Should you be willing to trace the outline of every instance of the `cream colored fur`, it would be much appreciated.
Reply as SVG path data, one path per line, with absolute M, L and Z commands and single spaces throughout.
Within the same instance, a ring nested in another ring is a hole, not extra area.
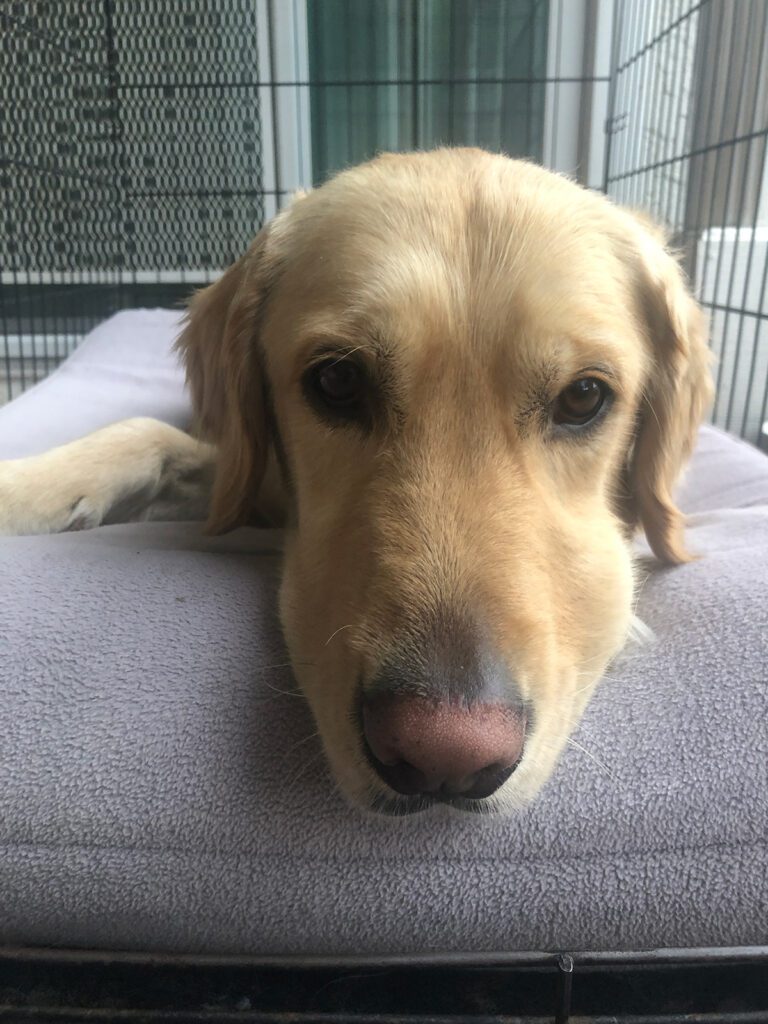
M 44 534 L 86 529 L 112 522 L 206 519 L 209 509 L 210 491 L 215 465 L 215 449 L 162 422 L 146 418 L 137 418 L 110 425 L 88 436 L 36 456 L 0 463 L 0 534 Z
M 624 644 L 632 623 L 633 578 L 632 533 L 640 525 L 661 561 L 685 561 L 682 519 L 671 497 L 675 479 L 690 450 L 711 392 L 704 321 L 657 230 L 609 201 L 539 167 L 474 150 L 440 150 L 432 153 L 384 156 L 344 173 L 284 210 L 222 279 L 193 299 L 180 347 L 187 364 L 203 445 L 152 421 L 129 421 L 34 459 L 0 465 L 0 526 L 7 532 L 35 532 L 98 525 L 123 510 L 129 518 L 181 517 L 190 498 L 194 515 L 204 515 L 210 490 L 209 529 L 219 531 L 262 519 L 284 518 L 287 538 L 280 613 L 297 678 L 312 707 L 331 764 L 342 791 L 360 805 L 371 806 L 385 788 L 365 761 L 354 713 L 360 682 L 371 677 L 392 649 L 419 637 L 420 624 L 440 613 L 477 623 L 535 711 L 521 766 L 487 805 L 504 811 L 532 798 L 546 780 L 600 677 Z M 300 380 L 320 347 L 349 353 L 388 381 L 370 431 L 329 425 L 307 404 Z M 548 413 L 560 392 L 586 371 L 609 379 L 615 398 L 602 426 L 587 436 L 564 437 L 552 428 Z

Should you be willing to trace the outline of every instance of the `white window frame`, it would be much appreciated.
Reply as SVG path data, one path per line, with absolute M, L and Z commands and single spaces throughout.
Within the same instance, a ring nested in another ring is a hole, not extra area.
M 550 0 L 542 163 L 547 167 L 575 177 L 590 188 L 599 189 L 603 187 L 605 145 L 605 123 L 608 115 L 612 33 L 614 6 L 613 0 Z

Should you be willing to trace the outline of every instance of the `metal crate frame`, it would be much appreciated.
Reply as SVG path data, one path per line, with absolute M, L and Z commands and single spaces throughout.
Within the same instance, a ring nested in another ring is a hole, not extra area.
M 104 1024 L 127 1020 L 148 1024 L 170 1020 L 208 1024 L 234 1020 L 264 1024 L 423 1024 L 620 1024 L 756 1024 L 768 1020 L 768 948 L 661 950 L 629 953 L 513 953 L 349 958 L 185 956 L 40 950 L 0 950 L 0 1019 L 45 1024 L 86 1020 Z
M 748 434 L 738 383 L 741 365 L 765 419 L 768 385 L 760 353 L 765 339 L 767 259 L 761 264 L 759 244 L 768 139 L 768 105 L 760 83 L 767 79 L 768 3 L 758 0 L 550 0 L 544 160 L 621 201 L 640 202 L 669 224 L 693 283 L 713 289 L 702 297 L 723 336 L 735 329 L 735 354 L 720 363 L 715 419 L 737 432 Z M 0 950 L 0 1020 L 187 1021 L 444 1021 L 622 1021 L 643 1024 L 768 1022 L 768 948 L 741 950 L 666 950 L 642 953 L 542 953 L 330 960 L 215 958 L 39 950 Z M 117 114 L 121 94 L 152 94 L 160 117 L 174 112 L 175 94 L 194 95 L 194 82 L 169 83 L 167 69 L 143 81 L 124 76 L 117 56 L 116 0 L 92 5 L 91 21 L 58 24 L 55 3 L 8 2 L 0 4 L 1 54 L 7 71 L 0 81 L 7 100 L 24 102 L 25 89 L 39 91 L 32 109 L 46 118 L 45 106 L 71 105 L 60 132 L 62 162 L 54 165 L 34 147 L 34 119 L 14 121 L 5 102 L 0 172 L 7 250 L 0 293 L 0 361 L 9 394 L 15 372 L 23 389 L 50 372 L 95 322 L 126 305 L 178 303 L 200 282 L 183 260 L 144 276 L 127 251 L 114 250 L 105 265 L 87 263 L 89 237 L 74 245 L 65 220 L 45 239 L 53 265 L 60 256 L 58 277 L 48 268 L 24 269 L 24 244 L 35 247 L 12 191 L 18 176 L 69 211 L 103 213 L 116 203 L 111 230 L 93 220 L 93 237 L 110 244 L 131 224 L 130 205 L 116 184 L 126 174 L 126 121 Z M 281 23 L 274 0 L 226 0 L 251 26 L 249 78 L 225 67 L 196 91 L 248 94 L 250 111 L 229 109 L 242 164 L 254 177 L 247 189 L 230 180 L 217 190 L 221 220 L 209 216 L 206 237 L 216 242 L 206 272 L 214 273 L 243 249 L 252 233 L 294 187 L 307 183 L 296 135 L 305 130 L 309 88 L 375 88 L 388 84 L 379 80 L 313 82 L 289 59 L 298 25 Z M 720 244 L 712 281 L 700 271 L 728 217 L 748 233 L 744 268 Z M 96 43 L 101 57 L 95 61 L 71 43 L 82 37 Z M 670 78 L 660 98 L 649 89 L 662 73 Z M 26 84 L 13 63 L 23 58 L 29 64 Z M 193 188 L 196 203 L 207 199 L 204 181 Z M 241 224 L 234 203 L 251 203 Z M 186 191 L 180 186 L 169 198 L 180 203 Z M 22 338 L 16 359 L 9 338 Z M 675 78 L 676 68 L 690 77 L 686 85 Z M 563 44 L 579 32 L 576 50 Z M 284 132 L 293 117 L 301 131 Z M 37 82 L 37 66 L 51 76 Z M 152 178 L 151 159 L 141 184 Z M 717 298 L 725 280 L 725 302 Z

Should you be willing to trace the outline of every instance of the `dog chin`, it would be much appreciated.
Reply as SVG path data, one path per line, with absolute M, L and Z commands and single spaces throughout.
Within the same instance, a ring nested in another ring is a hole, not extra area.
M 361 783 L 352 790 L 340 786 L 341 793 L 356 811 L 380 819 L 409 818 L 416 815 L 428 815 L 433 818 L 459 818 L 465 820 L 469 817 L 503 818 L 512 814 L 529 802 L 529 798 L 521 794 L 516 786 L 511 781 L 491 796 L 481 799 L 466 799 L 459 796 L 451 797 L 427 794 L 421 795 L 402 795 L 377 783 Z
M 418 814 L 428 814 L 443 816 L 462 816 L 471 815 L 498 816 L 504 813 L 503 805 L 497 797 L 475 800 L 456 798 L 451 799 L 428 796 L 404 796 L 393 792 L 389 793 L 380 792 L 375 794 L 371 799 L 368 809 L 376 815 L 392 818 L 407 817 Z

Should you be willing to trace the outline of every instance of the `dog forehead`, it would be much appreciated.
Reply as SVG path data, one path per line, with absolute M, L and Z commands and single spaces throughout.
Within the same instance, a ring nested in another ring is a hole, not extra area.
M 396 341 L 399 352 L 455 347 L 477 355 L 478 350 L 530 353 L 544 334 L 556 344 L 563 337 L 607 337 L 630 332 L 633 304 L 629 277 L 609 239 L 617 229 L 615 209 L 607 201 L 539 167 L 480 152 L 459 150 L 381 159 L 342 174 L 298 202 L 291 211 L 282 263 L 286 271 L 285 294 L 295 309 L 297 295 L 304 323 L 321 322 L 332 329 L 333 321 L 374 325 L 375 331 Z

